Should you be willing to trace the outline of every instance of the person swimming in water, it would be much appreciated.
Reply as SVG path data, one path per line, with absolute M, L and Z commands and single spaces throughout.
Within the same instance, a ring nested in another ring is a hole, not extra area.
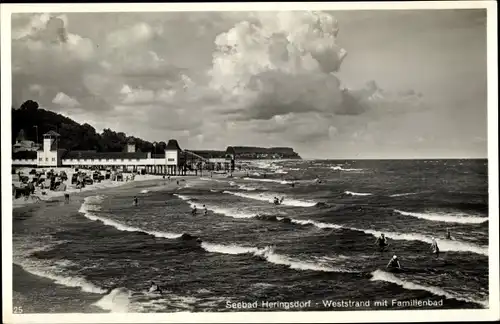
M 447 228 L 447 230 L 446 239 L 451 240 L 452 240 L 451 233 L 449 228 Z
M 396 255 L 394 255 L 387 265 L 386 268 L 392 269 L 397 268 L 397 269 L 401 269 L 401 267 L 399 261 L 399 260 Z
M 162 291 L 159 285 L 158 285 L 153 282 L 151 282 L 151 287 L 150 285 L 149 291 L 150 293 L 154 293 L 156 292 L 162 294 Z
M 134 203 L 133 202 L 134 206 L 137 206 L 138 204 L 138 200 L 137 196 L 134 196 L 134 201 L 133 199 Z
M 204 215 L 207 215 L 208 214 L 208 210 L 206 206 L 204 205 L 203 204 L 204 211 Z
M 274 203 L 275 205 L 279 205 L 280 203 L 278 197 L 274 197 Z
M 439 257 L 439 248 L 436 241 L 434 237 L 432 238 L 431 249 L 436 256 L 437 257 Z
M 192 215 L 193 215 L 197 214 L 197 208 L 195 205 L 192 210 Z
M 389 244 L 388 243 L 386 238 L 384 234 L 383 233 L 377 238 L 376 243 L 378 246 L 380 251 L 384 251 Z

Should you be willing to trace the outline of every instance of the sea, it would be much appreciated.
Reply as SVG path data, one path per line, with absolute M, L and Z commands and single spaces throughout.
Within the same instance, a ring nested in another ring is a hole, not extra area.
M 435 160 L 289 160 L 252 162 L 252 171 L 237 177 L 210 176 L 209 172 L 195 179 L 189 177 L 173 190 L 169 180 L 143 182 L 133 187 L 117 188 L 85 197 L 72 212 L 61 215 L 54 206 L 35 218 L 14 212 L 13 229 L 13 265 L 37 279 L 51 280 L 50 288 L 22 292 L 24 303 L 40 303 L 46 312 L 59 312 L 75 308 L 81 312 L 227 312 L 250 311 L 322 311 L 412 309 L 455 309 L 488 308 L 488 164 L 486 159 Z M 386 265 L 393 255 L 397 255 L 404 271 L 396 273 L 387 270 Z M 383 232 L 390 243 L 387 251 L 379 252 L 374 241 Z M 437 258 L 430 249 L 433 236 L 437 241 L 441 253 Z M 147 291 L 153 282 L 161 287 L 162 294 Z M 14 289 L 22 285 L 22 277 L 14 277 Z M 281 205 L 273 204 L 274 197 L 284 197 Z M 452 239 L 445 239 L 447 230 L 451 231 Z M 134 195 L 138 197 L 138 206 L 133 205 Z M 191 211 L 195 205 L 199 213 L 193 215 Z M 75 300 L 85 301 L 75 306 Z

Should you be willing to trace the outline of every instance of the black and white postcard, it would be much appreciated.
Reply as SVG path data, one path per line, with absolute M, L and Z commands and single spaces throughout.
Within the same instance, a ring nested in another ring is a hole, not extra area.
M 2 4 L 2 109 L 2 191 L 3 319 L 5 323 L 174 322 L 325 322 L 491 320 L 499 318 L 497 11 L 494 1 L 448 1 L 436 2 L 89 4 Z

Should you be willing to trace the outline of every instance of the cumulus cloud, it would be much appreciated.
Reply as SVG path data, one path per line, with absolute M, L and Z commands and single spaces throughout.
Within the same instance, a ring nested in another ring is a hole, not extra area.
M 297 145 L 302 149 L 341 140 L 350 141 L 355 132 L 359 138 L 370 135 L 365 131 L 370 123 L 387 126 L 387 122 L 379 122 L 388 115 L 408 113 L 422 102 L 422 95 L 413 90 L 392 92 L 382 88 L 373 80 L 360 89 L 350 89 L 337 77 L 348 52 L 338 43 L 339 25 L 336 19 L 327 12 L 296 12 L 216 13 L 187 13 L 174 17 L 167 13 L 150 20 L 143 14 L 139 20 L 123 20 L 114 27 L 112 18 L 107 23 L 106 33 L 95 32 L 94 37 L 86 38 L 91 34 L 69 28 L 69 21 L 75 16 L 43 14 L 30 16 L 16 23 L 20 26 L 13 33 L 14 98 L 19 104 L 28 99 L 34 99 L 51 109 L 71 112 L 71 116 L 87 116 L 99 124 L 98 128 L 110 127 L 152 140 L 176 137 L 187 146 L 197 148 L 233 145 Z
M 211 87 L 227 98 L 239 98 L 230 108 L 249 119 L 269 119 L 276 115 L 286 114 L 292 112 L 320 111 L 333 113 L 345 110 L 339 81 L 333 73 L 338 71 L 347 52 L 337 44 L 338 24 L 333 16 L 319 12 L 281 12 L 276 14 L 255 14 L 252 20 L 240 22 L 228 31 L 217 36 L 215 43 L 217 47 L 213 59 Z
M 76 99 L 71 97 L 64 93 L 60 92 L 53 98 L 52 103 L 59 105 L 63 107 L 73 108 L 79 106 L 80 106 L 80 104 Z

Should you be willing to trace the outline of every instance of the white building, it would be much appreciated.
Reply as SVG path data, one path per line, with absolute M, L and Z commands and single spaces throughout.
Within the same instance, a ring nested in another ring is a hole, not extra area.
M 12 166 L 55 167 L 87 167 L 110 168 L 132 171 L 144 170 L 148 173 L 175 175 L 185 174 L 189 171 L 196 172 L 202 168 L 210 169 L 210 165 L 221 161 L 201 156 L 193 151 L 186 150 L 182 150 L 175 139 L 169 140 L 164 152 L 157 154 L 153 154 L 150 152 L 136 152 L 134 142 L 128 142 L 126 148 L 126 152 L 70 151 L 58 148 L 58 140 L 60 135 L 53 131 L 49 131 L 48 133 L 44 134 L 43 147 L 36 152 L 13 152 Z M 234 165 L 234 159 L 231 155 L 225 161 L 227 165 Z

